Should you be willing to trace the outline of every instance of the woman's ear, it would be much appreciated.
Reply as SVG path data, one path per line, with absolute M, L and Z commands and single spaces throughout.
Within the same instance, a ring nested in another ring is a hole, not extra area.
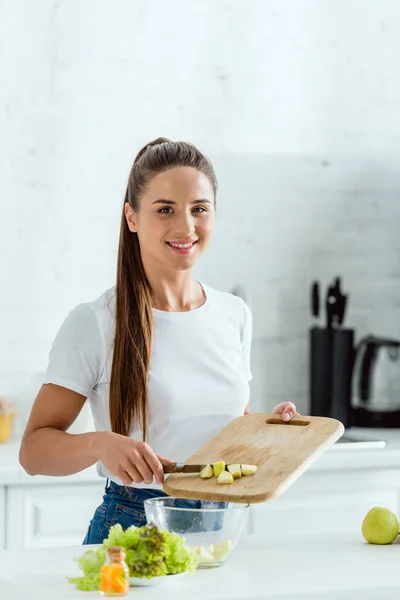
M 127 220 L 128 227 L 131 232 L 137 232 L 137 221 L 136 214 L 132 209 L 129 203 L 127 202 L 126 202 L 124 207 L 126 220 Z

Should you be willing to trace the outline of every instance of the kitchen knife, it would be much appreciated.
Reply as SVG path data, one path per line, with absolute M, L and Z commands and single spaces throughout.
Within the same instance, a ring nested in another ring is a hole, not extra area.
M 340 327 L 343 325 L 348 295 L 343 295 L 338 299 L 337 308 L 337 322 Z
M 200 473 L 202 469 L 207 465 L 205 464 L 196 464 L 174 463 L 169 463 L 167 464 L 163 464 L 163 469 L 165 474 L 176 473 Z M 228 465 L 225 465 L 225 471 L 228 471 Z
M 206 465 L 195 464 L 175 463 L 164 463 L 163 466 L 164 473 L 168 474 L 171 473 L 199 473 Z
M 334 286 L 329 286 L 327 291 L 326 300 L 326 307 L 327 325 L 327 329 L 331 330 L 333 325 L 336 313 L 336 308 L 337 300 L 335 288 Z
M 320 309 L 320 300 L 319 283 L 316 281 L 314 281 L 311 288 L 311 313 L 315 320 L 315 325 L 317 326 L 319 321 Z
M 333 288 L 333 295 L 335 296 L 336 300 L 334 307 L 334 315 L 336 322 L 336 326 L 341 327 L 342 326 L 344 319 L 348 296 L 343 294 L 341 290 L 341 280 L 339 276 L 335 280 Z

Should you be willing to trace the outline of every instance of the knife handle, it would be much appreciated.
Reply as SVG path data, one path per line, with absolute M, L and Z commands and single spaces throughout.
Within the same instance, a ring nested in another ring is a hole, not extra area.
M 320 310 L 320 303 L 319 284 L 316 280 L 312 285 L 311 292 L 311 308 L 312 316 L 315 318 L 319 318 Z
M 183 464 L 179 463 L 163 463 L 162 465 L 165 474 L 176 473 L 182 472 Z

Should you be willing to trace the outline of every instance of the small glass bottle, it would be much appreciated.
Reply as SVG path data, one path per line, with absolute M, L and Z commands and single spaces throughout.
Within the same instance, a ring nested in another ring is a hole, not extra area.
M 118 546 L 108 548 L 106 561 L 101 569 L 100 591 L 103 596 L 123 596 L 128 594 L 129 590 L 129 569 L 125 561 L 126 555 L 123 547 L 116 547 Z

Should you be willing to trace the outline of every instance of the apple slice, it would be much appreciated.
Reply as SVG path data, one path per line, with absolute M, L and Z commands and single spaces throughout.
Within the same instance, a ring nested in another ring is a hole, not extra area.
M 241 468 L 240 464 L 233 464 L 227 466 L 227 470 L 232 474 L 234 479 L 240 478 L 242 475 Z
M 212 478 L 214 475 L 214 471 L 212 466 L 211 465 L 207 465 L 201 470 L 200 475 L 200 477 L 204 479 Z
M 218 477 L 218 484 L 232 484 L 234 480 L 234 479 L 231 473 L 227 471 L 222 471 Z
M 223 461 L 218 461 L 213 464 L 214 475 L 218 478 L 222 471 L 223 472 L 225 469 L 225 462 Z
M 232 544 L 231 540 L 225 540 L 211 545 L 214 561 L 221 562 L 225 561 L 230 553 L 232 548 Z
M 241 471 L 242 475 L 246 476 L 254 474 L 257 470 L 257 466 L 253 465 L 249 465 L 243 464 L 241 466 Z
M 211 546 L 201 546 L 196 548 L 196 552 L 197 552 L 199 559 L 199 564 L 206 564 L 213 563 L 215 559 L 214 560 L 213 551 L 213 545 L 209 545 Z

